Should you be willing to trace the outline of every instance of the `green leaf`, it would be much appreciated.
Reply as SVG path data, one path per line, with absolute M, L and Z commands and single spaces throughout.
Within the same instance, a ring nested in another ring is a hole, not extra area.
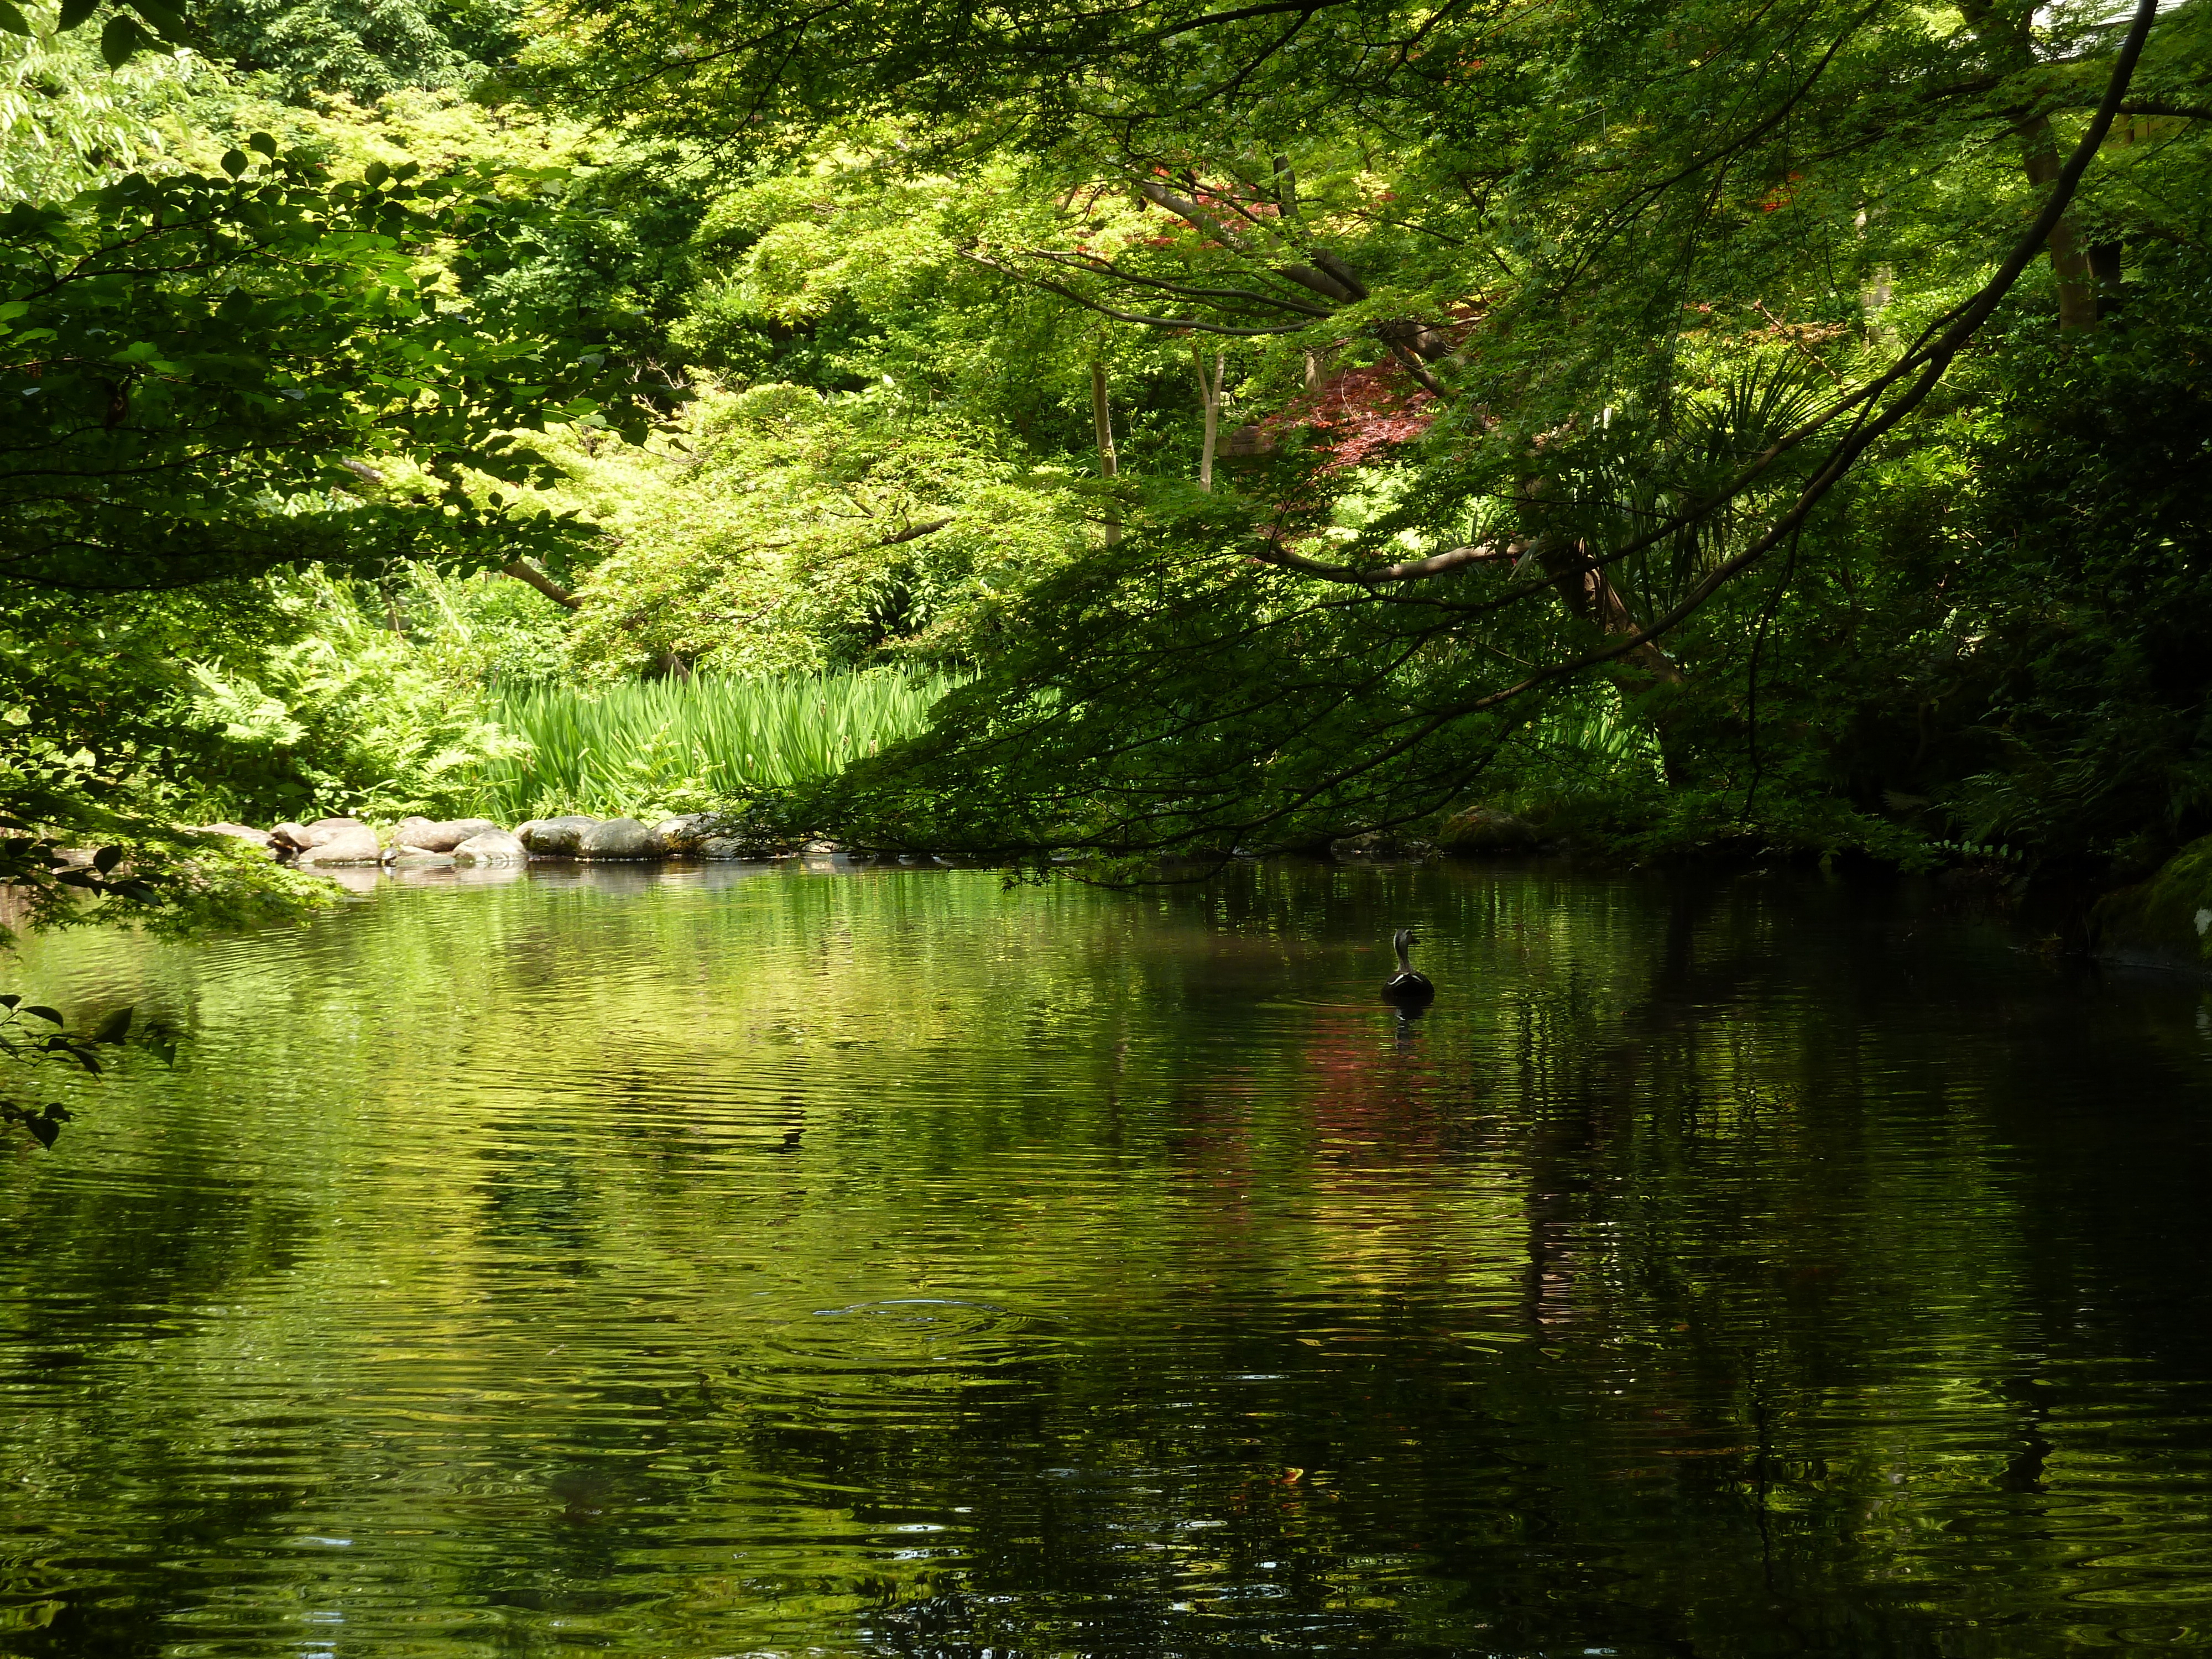
M 161 34 L 173 39 L 181 35 L 185 29 L 185 17 L 180 10 L 159 0 L 131 0 L 135 8 Z
M 89 1040 L 95 1043 L 120 1044 L 128 1034 L 135 1011 L 133 1006 L 127 1006 L 112 1012 L 101 1021 Z
M 146 31 L 132 18 L 118 15 L 111 18 L 102 30 L 100 45 L 100 54 L 111 69 L 119 68 L 138 51 L 153 43 Z
M 20 35 L 28 36 L 33 33 L 31 25 L 24 15 L 17 8 L 3 0 L 0 0 L 0 29 Z
M 58 1139 L 60 1125 L 48 1116 L 26 1116 L 24 1120 L 25 1126 L 34 1138 L 45 1147 L 51 1148 Z
M 5 1008 L 12 1011 L 21 1004 L 21 999 L 19 994 L 9 994 L 0 996 L 0 1008 Z
M 58 9 L 57 23 L 59 30 L 65 32 L 76 28 L 89 18 L 98 9 L 100 0 L 64 0 Z
M 118 846 L 111 846 L 99 849 L 93 860 L 94 868 L 102 875 L 109 874 L 122 860 L 125 855 L 125 849 Z
M 221 159 L 220 164 L 224 171 L 233 178 L 237 178 L 242 175 L 249 166 L 248 158 L 243 151 L 234 149 L 227 151 Z
M 270 159 L 273 159 L 278 155 L 278 146 L 275 137 L 264 131 L 256 131 L 249 136 L 246 142 L 248 149 Z
M 57 1025 L 64 1024 L 64 1017 L 55 1010 L 43 1006 L 29 1006 L 21 1011 L 27 1014 L 46 1020 Z

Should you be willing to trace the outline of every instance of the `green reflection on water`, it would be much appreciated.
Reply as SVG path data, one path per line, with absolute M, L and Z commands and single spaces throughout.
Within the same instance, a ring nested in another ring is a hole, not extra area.
M 73 1014 L 134 1003 L 191 1034 L 176 1074 L 143 1060 L 70 1097 L 81 1115 L 53 1153 L 11 1146 L 0 1205 L 13 1250 L 0 1285 L 0 1652 L 33 1656 L 1231 1652 L 2039 1655 L 2120 1644 L 2212 1646 L 2212 1343 L 2204 1280 L 2208 1018 L 2194 987 L 2067 975 L 1909 896 L 1754 879 L 1686 887 L 1517 872 L 1279 866 L 1142 898 L 1066 886 L 1006 893 L 988 872 L 538 871 L 522 880 L 392 886 L 307 930 L 185 948 L 82 935 L 36 944 L 23 973 Z M 1419 925 L 1439 1002 L 1407 1021 L 1376 999 L 1395 926 Z

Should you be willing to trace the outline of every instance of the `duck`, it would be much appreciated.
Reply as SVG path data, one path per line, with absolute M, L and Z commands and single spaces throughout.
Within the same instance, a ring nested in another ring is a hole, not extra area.
M 1426 1004 L 1435 997 L 1435 988 L 1430 979 L 1411 968 L 1410 949 L 1419 940 L 1413 929 L 1400 929 L 1393 938 L 1400 970 L 1382 987 L 1382 996 L 1388 1000 L 1402 1005 Z

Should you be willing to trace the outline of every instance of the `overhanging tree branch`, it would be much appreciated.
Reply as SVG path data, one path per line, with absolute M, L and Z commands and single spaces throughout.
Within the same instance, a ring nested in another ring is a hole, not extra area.
M 1368 730 L 1376 747 L 1363 744 L 1320 776 L 1299 782 L 1230 823 L 1205 803 L 1235 792 L 1187 775 L 1130 781 L 1127 790 L 1153 803 L 1150 813 L 1133 813 L 1112 829 L 1081 839 L 1083 845 L 1157 850 L 1188 841 L 1195 823 L 1207 834 L 1260 831 L 1342 797 L 1346 790 L 1380 799 L 1359 781 L 1392 769 L 1471 716 L 1499 709 L 1539 688 L 1645 650 L 1698 612 L 1721 590 L 1793 535 L 1830 490 L 1876 445 L 1923 404 L 2042 250 L 2052 225 L 2065 211 L 2116 115 L 2155 17 L 2157 0 L 2140 0 L 2097 113 L 2054 182 L 2039 211 L 1981 289 L 1935 322 L 1890 370 L 1777 442 L 1747 472 L 1754 477 L 1782 453 L 1850 414 L 1856 416 L 1792 501 L 1749 545 L 1709 573 L 1669 611 L 1643 628 L 1567 659 L 1527 672 L 1511 683 L 1475 696 L 1453 696 L 1397 711 Z M 1504 549 L 1466 548 L 1370 571 L 1328 565 L 1276 548 L 1259 556 L 1267 562 L 1361 590 L 1364 603 L 1387 599 L 1377 585 L 1440 574 L 1494 557 Z M 1433 782 L 1470 763 L 1463 755 L 1416 767 L 1419 777 L 1408 781 L 1392 770 L 1384 791 Z M 1710 514 L 1740 490 L 1740 483 L 1701 506 L 1698 517 Z M 1096 785 L 1079 790 L 1084 799 L 1097 799 Z M 1522 595 L 1553 586 L 1548 579 Z M 1152 801 L 1164 789 L 1175 800 Z
M 1188 329 L 1241 337 L 1295 333 L 1309 325 L 1304 323 L 1242 327 L 1193 318 L 1168 318 L 1123 311 L 1097 301 L 1065 284 L 1020 270 L 973 250 L 962 250 L 963 257 L 1024 283 L 1049 290 L 1111 319 L 1149 326 L 1178 330 Z
M 1128 284 L 1154 289 L 1182 299 L 1223 301 L 1237 301 L 1272 307 L 1301 315 L 1317 318 L 1333 315 L 1329 307 L 1305 301 L 1270 295 L 1255 290 L 1206 288 L 1173 283 L 1126 271 L 1101 257 L 1030 249 L 1026 257 L 1047 261 Z
M 529 585 L 556 603 L 571 611 L 580 610 L 580 602 L 574 593 L 528 559 L 518 556 L 501 567 L 501 574 Z
M 1989 283 L 1954 313 L 1954 319 L 1937 339 L 1894 368 L 1875 386 L 1895 385 L 1917 361 L 1921 372 L 1896 400 L 1877 413 L 1863 413 L 1790 507 L 1747 547 L 1711 571 L 1669 613 L 1602 649 L 1535 672 L 1515 684 L 1463 704 L 1455 714 L 1485 711 L 1544 684 L 1628 654 L 1653 641 L 1695 615 L 1720 589 L 1798 530 L 1811 510 L 1874 444 L 1911 414 L 1923 401 L 2044 246 L 2052 227 L 2061 219 L 2116 117 L 2157 14 L 2159 0 L 2139 0 L 2104 96 L 2081 138 L 2063 166 L 2042 210 Z

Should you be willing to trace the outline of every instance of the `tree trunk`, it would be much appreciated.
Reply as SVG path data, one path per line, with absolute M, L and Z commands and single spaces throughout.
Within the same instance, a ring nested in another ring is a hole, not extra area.
M 1612 638 L 1625 638 L 1640 631 L 1638 623 L 1604 570 L 1595 566 L 1583 542 L 1562 538 L 1546 526 L 1547 480 L 1540 476 L 1523 479 L 1520 490 L 1530 528 L 1522 565 L 1532 563 L 1551 576 L 1568 612 Z M 1620 662 L 1660 681 L 1680 682 L 1686 678 L 1682 671 L 1654 643 L 1647 641 L 1630 651 Z
M 1639 625 L 1603 569 L 1593 568 L 1588 550 L 1581 542 L 1564 542 L 1547 533 L 1539 536 L 1531 549 L 1538 563 L 1553 580 L 1569 611 L 1607 635 L 1621 639 L 1639 632 Z M 1686 678 L 1683 672 L 1656 644 L 1647 641 L 1631 650 L 1620 661 L 1658 680 L 1678 684 Z
M 2099 313 L 2087 252 L 2080 244 L 2070 215 L 2060 218 L 2051 232 L 2049 245 L 2057 289 L 2061 331 L 2094 329 Z M 2020 130 L 2030 150 L 2025 165 L 2030 180 L 2040 186 L 2048 186 L 2057 180 L 2062 167 L 2048 116 L 2036 115 L 2021 125 Z
M 1861 291 L 1862 314 L 1866 323 L 1870 325 L 1876 321 L 1893 300 L 1893 271 L 1891 266 L 1884 264 L 1874 268 L 1869 287 Z M 1865 240 L 1869 225 L 1869 212 L 1863 206 L 1855 215 L 1854 228 L 1860 240 Z
M 1194 339 L 1192 349 L 1200 386 L 1204 426 L 1198 483 L 1201 490 L 1210 493 L 1218 441 L 1221 395 L 1225 368 L 1225 356 L 1217 352 L 1210 375 L 1203 349 Z
M 2100 319 L 2115 312 L 2122 302 L 2124 289 L 2123 244 L 2115 241 L 2092 245 L 2087 251 L 2088 263 L 2096 289 L 2098 314 Z
M 2057 285 L 2061 331 L 2094 329 L 2098 307 L 2087 259 L 2069 215 L 2059 218 L 2047 239 Z M 2034 64 L 2033 6 L 1997 0 L 1962 0 L 1961 11 L 1972 30 L 1996 49 L 2002 69 L 2008 72 L 2026 70 Z M 2063 167 L 2048 114 L 2038 113 L 2014 122 L 2014 129 L 2025 147 L 2024 167 L 2029 179 L 2040 187 L 2055 183 Z
M 1103 359 L 1094 358 L 1091 368 L 1093 414 L 1102 477 L 1109 482 L 1115 478 L 1118 469 L 1110 422 L 1105 365 Z M 1104 539 L 1108 547 L 1117 544 L 1122 535 L 1119 502 L 1110 493 L 1106 496 Z

